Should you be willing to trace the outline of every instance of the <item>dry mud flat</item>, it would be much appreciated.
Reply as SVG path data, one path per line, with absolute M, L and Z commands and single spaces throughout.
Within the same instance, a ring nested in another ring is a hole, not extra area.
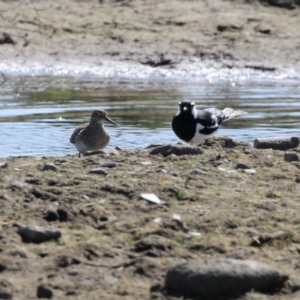
M 153 70 L 165 70 L 164 75 L 180 69 L 187 74 L 201 75 L 201 70 L 207 67 L 219 72 L 221 68 L 228 70 L 234 68 L 252 71 L 262 71 L 272 74 L 277 71 L 290 70 L 299 70 L 299 55 L 300 9 L 298 0 L 224 1 L 220 0 L 198 1 L 181 1 L 177 0 L 161 1 L 144 1 L 140 0 L 126 1 L 95 1 L 56 0 L 49 2 L 38 0 L 28 1 L 0 1 L 0 40 L 1 70 L 7 72 L 24 70 L 28 72 L 37 70 L 56 69 L 80 70 L 103 75 L 125 74 L 135 76 L 145 74 L 152 74 Z M 122 68 L 122 62 L 127 66 Z
M 113 149 L 104 153 L 80 158 L 76 155 L 63 157 L 21 157 L 1 159 L 0 180 L 1 229 L 0 236 L 0 294 L 3 299 L 35 299 L 39 297 L 58 299 L 177 299 L 174 295 L 168 295 L 164 289 L 166 274 L 171 267 L 182 261 L 227 258 L 256 260 L 278 269 L 286 275 L 284 285 L 271 296 L 252 292 L 240 297 L 244 299 L 299 299 L 300 238 L 299 229 L 300 220 L 299 209 L 300 176 L 299 148 L 292 149 L 293 162 L 285 162 L 285 152 L 277 150 L 258 150 L 245 143 L 233 143 L 222 137 L 207 140 L 199 153 L 180 155 L 168 153 L 164 156 L 160 154 L 150 154 L 153 148 L 131 150 Z M 162 203 L 154 203 L 142 198 L 141 193 L 154 193 Z M 40 226 L 52 234 L 47 242 L 47 232 L 30 232 L 40 228 L 25 226 Z

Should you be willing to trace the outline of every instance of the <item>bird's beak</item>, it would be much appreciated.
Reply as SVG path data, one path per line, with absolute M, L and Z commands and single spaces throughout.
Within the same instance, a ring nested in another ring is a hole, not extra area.
M 185 105 L 183 108 L 184 111 L 188 110 L 188 109 Z
M 105 117 L 105 120 L 115 125 L 115 126 L 119 126 L 117 124 L 108 117 Z

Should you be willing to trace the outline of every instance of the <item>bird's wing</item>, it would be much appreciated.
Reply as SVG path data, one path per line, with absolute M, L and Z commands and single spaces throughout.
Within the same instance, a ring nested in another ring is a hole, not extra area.
M 71 143 L 75 144 L 76 140 L 76 137 L 80 135 L 85 128 L 87 127 L 88 123 L 84 124 L 82 124 L 77 127 L 74 131 L 70 138 L 70 143 Z
M 198 119 L 202 121 L 203 119 L 203 125 L 207 127 L 216 127 L 220 125 L 224 119 L 225 118 L 225 114 L 221 111 L 216 108 L 206 108 L 208 109 L 204 109 L 201 113 L 201 111 L 198 112 Z

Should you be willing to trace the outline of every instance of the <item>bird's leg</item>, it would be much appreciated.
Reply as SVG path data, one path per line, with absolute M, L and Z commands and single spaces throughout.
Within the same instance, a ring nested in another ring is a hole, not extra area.
M 79 151 L 78 157 L 80 158 L 81 157 L 81 153 Z

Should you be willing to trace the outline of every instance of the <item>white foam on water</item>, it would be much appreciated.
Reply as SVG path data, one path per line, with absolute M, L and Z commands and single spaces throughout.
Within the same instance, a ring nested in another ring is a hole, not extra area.
M 94 77 L 121 79 L 119 78 L 134 79 L 159 79 L 182 80 L 207 80 L 210 82 L 217 80 L 224 80 L 234 82 L 240 82 L 251 79 L 262 81 L 263 80 L 285 80 L 289 79 L 296 80 L 300 80 L 300 72 L 296 70 L 290 69 L 274 71 L 265 71 L 248 68 L 233 67 L 231 68 L 224 67 L 221 63 L 206 61 L 194 58 L 193 60 L 183 60 L 179 63 L 172 66 L 156 67 L 152 67 L 135 62 L 127 62 L 104 60 L 99 64 L 95 65 L 89 63 L 67 62 L 69 63 L 46 62 L 43 64 L 32 61 L 19 62 L 11 61 L 0 62 L 0 72 L 6 75 L 15 76 L 51 76 Z

